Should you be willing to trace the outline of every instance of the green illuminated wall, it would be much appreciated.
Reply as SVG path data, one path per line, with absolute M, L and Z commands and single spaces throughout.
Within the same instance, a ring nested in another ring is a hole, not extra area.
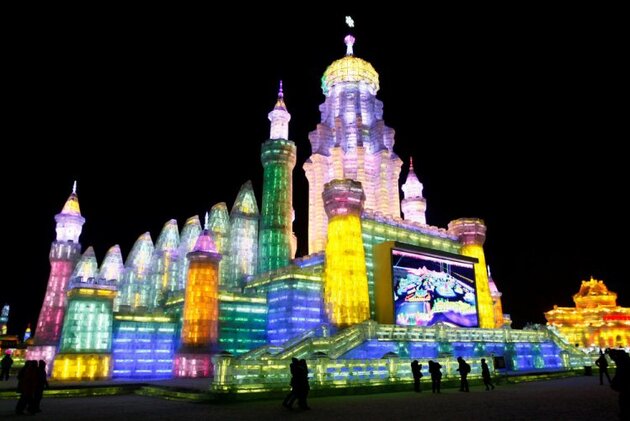
M 219 347 L 221 351 L 227 351 L 235 355 L 239 355 L 266 344 L 267 340 L 266 327 L 267 329 L 267 300 L 263 297 L 221 292 L 219 295 Z

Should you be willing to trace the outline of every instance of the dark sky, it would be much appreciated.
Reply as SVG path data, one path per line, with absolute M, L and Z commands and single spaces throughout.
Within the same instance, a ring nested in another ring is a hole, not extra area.
M 512 315 L 514 326 L 544 321 L 542 313 L 557 304 L 570 306 L 582 280 L 594 275 L 620 295 L 619 304 L 630 306 L 630 295 L 622 256 L 628 236 L 621 178 L 627 161 L 619 146 L 627 136 L 627 127 L 620 128 L 627 96 L 622 90 L 628 79 L 619 28 L 587 10 L 576 14 L 530 10 L 434 12 L 329 10 L 310 12 L 220 12 L 187 10 L 57 12 L 55 17 L 22 18 L 10 35 L 4 63 L 5 151 L 2 173 L 8 229 L 0 303 L 11 303 L 10 332 L 22 334 L 27 322 L 35 325 L 45 291 L 49 269 L 47 255 L 54 233 L 54 215 L 60 211 L 76 178 L 82 213 L 87 220 L 81 239 L 84 248 L 93 244 L 100 263 L 108 247 L 119 243 L 125 256 L 138 236 L 148 230 L 155 241 L 164 221 L 203 214 L 212 204 L 225 200 L 230 208 L 242 183 L 251 178 L 260 201 L 261 187 L 260 145 L 269 135 L 267 114 L 274 105 L 279 78 L 284 80 L 286 103 L 292 115 L 290 136 L 298 146 L 298 164 L 294 172 L 294 202 L 300 254 L 306 253 L 307 185 L 301 165 L 311 153 L 307 135 L 319 121 L 320 79 L 327 65 L 344 54 L 345 13 L 355 17 L 355 55 L 370 61 L 379 73 L 385 123 L 396 130 L 395 152 L 407 163 L 411 154 L 428 203 L 427 222 L 442 227 L 457 217 L 481 217 L 488 225 L 486 256 L 503 297 L 504 310 Z

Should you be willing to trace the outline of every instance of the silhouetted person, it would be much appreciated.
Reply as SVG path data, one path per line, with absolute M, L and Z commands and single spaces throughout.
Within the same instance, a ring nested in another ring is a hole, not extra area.
M 457 370 L 460 372 L 460 391 L 469 392 L 469 387 L 467 379 L 467 376 L 471 369 L 469 364 L 460 356 L 457 359 L 459 366 Z
M 310 388 L 308 380 L 308 367 L 305 359 L 300 359 L 298 365 L 298 369 L 297 390 L 298 406 L 302 409 L 306 410 L 310 409 L 307 403 L 307 396 L 309 392 Z
M 604 374 L 608 380 L 609 386 L 611 383 L 611 379 L 608 372 L 608 365 L 609 365 L 604 353 L 603 353 L 601 349 L 600 350 L 600 354 L 599 358 L 595 361 L 595 365 L 599 368 L 599 373 L 600 385 L 603 385 L 603 380 Z
M 292 361 L 290 365 L 291 380 L 290 381 L 291 390 L 284 400 L 282 405 L 291 410 L 293 404 L 297 398 L 297 385 L 299 374 L 298 375 L 299 367 L 299 360 L 296 358 L 292 358 Z
M 10 370 L 13 363 L 13 360 L 8 352 L 5 355 L 0 362 L 1 371 L 0 374 L 0 380 L 7 380 L 8 382 L 10 375 Z
M 37 362 L 34 360 L 28 360 L 20 371 L 17 376 L 18 380 L 18 392 L 20 393 L 20 397 L 16 406 L 16 414 L 22 414 L 27 407 L 31 414 L 35 413 L 32 412 L 35 392 L 38 380 L 38 373 Z
M 50 388 L 47 379 L 46 367 L 46 363 L 44 360 L 40 360 L 37 369 L 37 374 L 38 374 L 32 407 L 30 411 L 28 411 L 32 413 L 41 412 L 40 404 L 42 399 L 43 395 L 44 388 Z
M 491 389 L 494 390 L 495 386 L 492 384 L 491 379 L 490 371 L 485 359 L 482 358 L 481 360 L 482 378 L 487 391 Z
M 624 350 L 609 350 L 608 352 L 611 358 L 616 363 L 616 372 L 611 382 L 611 388 L 619 393 L 620 420 L 626 420 L 630 419 L 630 357 Z
M 441 369 L 442 366 L 437 362 L 430 360 L 428 363 L 429 368 L 429 372 L 431 376 L 432 386 L 432 393 L 440 393 L 441 379 L 442 376 Z
M 417 392 L 421 392 L 420 380 L 423 375 L 421 371 L 422 369 L 422 364 L 419 364 L 417 360 L 414 360 L 411 364 L 411 369 L 414 381 L 414 391 Z

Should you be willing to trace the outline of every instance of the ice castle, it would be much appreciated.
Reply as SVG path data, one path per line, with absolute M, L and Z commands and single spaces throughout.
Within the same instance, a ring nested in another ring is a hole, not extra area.
M 346 55 L 328 66 L 322 78 L 321 121 L 309 135 L 312 153 L 303 165 L 309 184 L 308 255 L 295 258 L 297 240 L 293 232 L 292 175 L 296 160 L 296 145 L 288 137 L 290 117 L 281 85 L 276 103 L 269 114 L 270 136 L 261 146 L 263 189 L 260 209 L 250 182 L 243 184 L 230 211 L 225 203 L 214 204 L 202 223 L 197 215 L 187 219 L 180 231 L 177 220 L 167 221 L 155 242 L 148 232 L 141 235 L 124 261 L 118 245 L 110 249 L 100 267 L 91 247 L 83 251 L 79 239 L 84 222 L 75 188 L 55 220 L 57 234 L 50 251 L 51 272 L 28 359 L 46 359 L 53 378 L 81 380 L 127 378 L 213 377 L 212 388 L 217 392 L 248 392 L 286 388 L 291 357 L 308 359 L 314 388 L 391 384 L 411 380 L 409 359 L 440 361 L 447 376 L 455 374 L 457 355 L 469 359 L 477 376 L 481 357 L 509 370 L 563 370 L 583 366 L 583 355 L 550 330 L 511 330 L 501 308 L 501 295 L 488 272 L 484 252 L 486 227 L 481 219 L 464 218 L 451 221 L 446 229 L 427 225 L 425 215 L 427 204 L 412 161 L 399 198 L 399 179 L 403 162 L 394 151 L 394 131 L 383 122 L 383 103 L 377 99 L 379 76 L 371 64 L 353 54 L 354 37 L 345 37 Z

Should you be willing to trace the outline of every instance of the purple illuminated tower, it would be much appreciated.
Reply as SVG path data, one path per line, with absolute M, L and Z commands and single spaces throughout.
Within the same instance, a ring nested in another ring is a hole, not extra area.
M 49 256 L 51 267 L 46 293 L 37 324 L 34 340 L 34 346 L 28 349 L 27 359 L 44 359 L 47 363 L 49 371 L 61 336 L 66 304 L 66 291 L 69 279 L 80 256 L 81 248 L 79 239 L 85 219 L 81 216 L 78 198 L 76 192 L 76 181 L 72 191 L 61 212 L 55 216 L 56 226 L 56 239 L 52 244 Z

